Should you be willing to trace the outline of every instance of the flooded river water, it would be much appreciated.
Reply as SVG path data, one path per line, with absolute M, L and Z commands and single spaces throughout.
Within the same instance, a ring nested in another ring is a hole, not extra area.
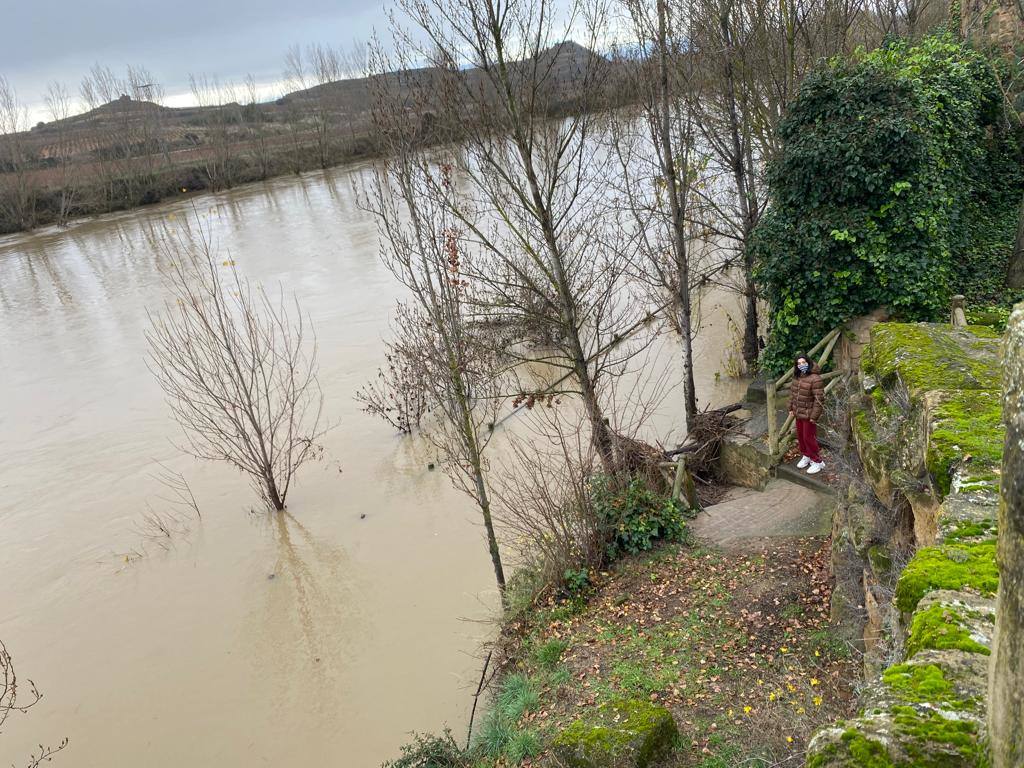
M 27 714 L 11 716 L 0 739 L 0 764 L 21 764 L 36 746 L 71 739 L 57 763 L 78 768 L 295 765 L 375 766 L 394 755 L 409 731 L 464 730 L 479 669 L 479 646 L 491 633 L 496 600 L 491 568 L 472 504 L 427 466 L 433 451 L 361 413 L 352 395 L 381 363 L 380 341 L 388 335 L 388 315 L 401 289 L 378 261 L 375 224 L 355 203 L 351 182 L 358 167 L 263 184 L 0 240 L 0 633 L 22 678 L 33 678 L 45 698 Z M 193 216 L 192 208 L 246 275 L 297 293 L 316 326 L 326 416 L 339 425 L 325 437 L 325 459 L 302 469 L 285 517 L 251 509 L 256 500 L 246 482 L 226 466 L 198 463 L 173 447 L 177 430 L 144 361 L 146 314 L 163 300 L 157 261 L 146 236 L 156 227 Z M 149 538 L 143 516 L 166 505 L 157 462 L 185 475 L 197 498 L 203 517 L 166 549 Z M 706 301 L 706 326 L 697 345 L 700 393 L 705 401 L 728 402 L 741 386 L 714 376 L 722 367 L 725 320 L 721 303 Z M 672 407 L 663 426 L 680 428 Z

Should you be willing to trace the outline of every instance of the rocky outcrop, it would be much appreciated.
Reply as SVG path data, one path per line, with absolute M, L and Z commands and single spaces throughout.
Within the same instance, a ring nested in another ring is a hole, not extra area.
M 853 552 L 863 565 L 864 642 L 869 678 L 858 717 L 818 732 L 809 746 L 807 765 L 822 768 L 845 766 L 986 766 L 987 664 L 992 649 L 998 572 L 996 565 L 997 500 L 1004 435 L 998 336 L 988 328 L 955 329 L 942 325 L 883 323 L 872 327 L 870 343 L 860 356 L 863 391 L 852 407 L 852 433 L 873 498 L 848 500 L 834 525 L 833 552 L 846 547 L 843 567 L 849 569 Z M 885 647 L 889 664 L 871 651 Z

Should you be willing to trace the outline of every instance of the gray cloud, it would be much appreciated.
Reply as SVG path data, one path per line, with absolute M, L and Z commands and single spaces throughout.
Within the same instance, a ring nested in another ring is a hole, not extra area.
M 215 74 L 223 79 L 241 80 L 248 72 L 263 80 L 274 79 L 282 70 L 284 53 L 290 44 L 319 42 L 341 45 L 370 37 L 374 29 L 384 30 L 387 15 L 379 1 L 368 3 L 357 0 L 182 0 L 172 3 L 154 3 L 150 0 L 16 0 L 4 4 L 5 42 L 0 48 L 0 72 L 11 80 L 26 101 L 36 102 L 49 80 L 58 79 L 74 88 L 94 61 L 119 69 L 129 64 L 146 66 L 170 92 L 184 90 L 190 72 Z

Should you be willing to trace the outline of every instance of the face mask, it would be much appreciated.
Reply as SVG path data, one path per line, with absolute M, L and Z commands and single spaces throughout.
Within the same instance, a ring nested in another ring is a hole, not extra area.
M 798 369 L 801 374 L 806 374 L 809 369 L 809 363 L 798 364 Z

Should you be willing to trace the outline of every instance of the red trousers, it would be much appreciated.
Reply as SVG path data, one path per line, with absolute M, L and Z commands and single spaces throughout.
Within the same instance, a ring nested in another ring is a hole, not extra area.
M 817 439 L 817 432 L 816 425 L 808 420 L 796 419 L 796 429 L 799 449 L 802 455 L 806 456 L 816 463 L 821 463 L 820 448 Z

